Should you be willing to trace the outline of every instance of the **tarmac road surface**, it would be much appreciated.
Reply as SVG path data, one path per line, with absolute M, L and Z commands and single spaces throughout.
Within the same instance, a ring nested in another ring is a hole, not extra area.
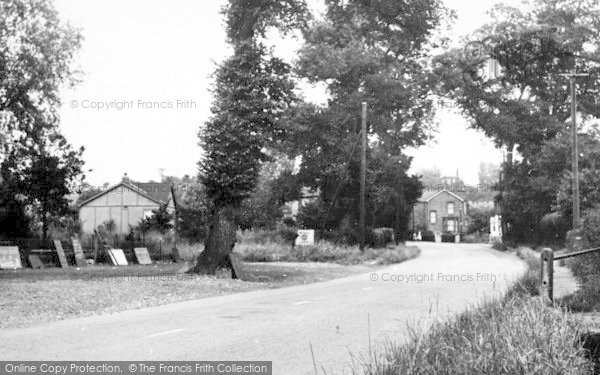
M 418 258 L 374 272 L 320 283 L 230 295 L 123 312 L 115 314 L 72 319 L 28 328 L 3 330 L 0 334 L 0 360 L 186 360 L 190 361 L 219 360 L 273 360 L 273 374 L 315 374 L 315 362 L 321 375 L 323 369 L 329 374 L 349 374 L 352 361 L 357 361 L 388 339 L 401 340 L 406 337 L 408 327 L 424 327 L 436 320 L 445 319 L 473 305 L 498 296 L 525 270 L 525 264 L 514 255 L 493 250 L 487 244 L 410 243 L 419 246 L 423 252 Z

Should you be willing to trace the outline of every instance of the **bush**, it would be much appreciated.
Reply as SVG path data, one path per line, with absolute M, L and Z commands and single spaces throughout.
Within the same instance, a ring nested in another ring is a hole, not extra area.
M 600 253 L 598 252 L 571 258 L 566 261 L 568 265 L 580 282 L 580 288 L 574 295 L 567 298 L 564 302 L 568 307 L 576 311 L 600 311 Z M 600 209 L 593 209 L 584 212 L 580 229 L 572 230 L 567 233 L 567 248 L 571 252 L 600 246 Z
M 374 248 L 382 248 L 394 242 L 394 232 L 392 228 L 376 228 L 372 230 L 372 234 L 369 243 L 370 246 Z
M 500 251 L 504 251 L 508 250 L 508 248 L 505 244 L 500 241 L 495 241 L 492 246 L 493 249 L 496 250 Z

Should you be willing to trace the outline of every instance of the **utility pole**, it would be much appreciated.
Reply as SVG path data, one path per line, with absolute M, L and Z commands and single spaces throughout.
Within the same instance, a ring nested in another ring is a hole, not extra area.
M 360 215 L 359 219 L 360 233 L 360 249 L 364 251 L 365 245 L 366 232 L 365 223 L 365 218 L 366 214 L 365 203 L 366 177 L 366 166 L 367 128 L 366 124 L 367 120 L 367 103 L 362 101 L 361 135 L 361 155 L 360 178 Z
M 577 112 L 576 77 L 582 77 L 589 76 L 589 74 L 583 73 L 576 73 L 575 69 L 572 69 L 570 73 L 562 74 L 561 75 L 569 78 L 570 82 L 571 110 L 571 123 L 572 146 L 572 175 L 573 173 L 572 181 L 573 203 L 572 215 L 573 217 L 573 229 L 579 228 L 580 222 L 580 207 L 579 200 L 580 196 L 579 191 L 579 179 L 578 160 L 579 154 L 578 150 L 577 129 L 576 110 Z

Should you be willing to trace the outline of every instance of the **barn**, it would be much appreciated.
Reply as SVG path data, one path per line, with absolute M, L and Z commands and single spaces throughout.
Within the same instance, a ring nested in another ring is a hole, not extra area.
M 113 220 L 115 225 L 113 234 L 125 234 L 129 233 L 130 228 L 138 225 L 142 219 L 151 215 L 153 210 L 157 210 L 162 206 L 166 206 L 169 212 L 174 212 L 176 204 L 172 187 L 169 183 L 159 183 L 153 182 L 143 183 L 131 181 L 125 174 L 121 182 L 85 200 L 78 205 L 79 218 L 82 223 L 82 233 L 92 233 L 100 225 L 109 220 Z

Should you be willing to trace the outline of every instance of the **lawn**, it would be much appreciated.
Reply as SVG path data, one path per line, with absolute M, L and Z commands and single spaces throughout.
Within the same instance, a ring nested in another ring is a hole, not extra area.
M 192 275 L 182 273 L 189 267 L 183 263 L 161 263 L 147 266 L 135 265 L 121 267 L 98 265 L 79 268 L 73 267 L 66 269 L 57 268 L 9 270 L 0 270 L 0 329 L 28 326 L 69 318 L 127 310 L 228 294 L 317 282 L 368 272 L 378 268 L 375 264 L 342 265 L 331 263 L 318 263 L 263 262 L 259 263 L 244 263 L 244 269 L 252 281 L 243 281 L 231 279 L 229 274 L 223 273 L 216 276 Z

